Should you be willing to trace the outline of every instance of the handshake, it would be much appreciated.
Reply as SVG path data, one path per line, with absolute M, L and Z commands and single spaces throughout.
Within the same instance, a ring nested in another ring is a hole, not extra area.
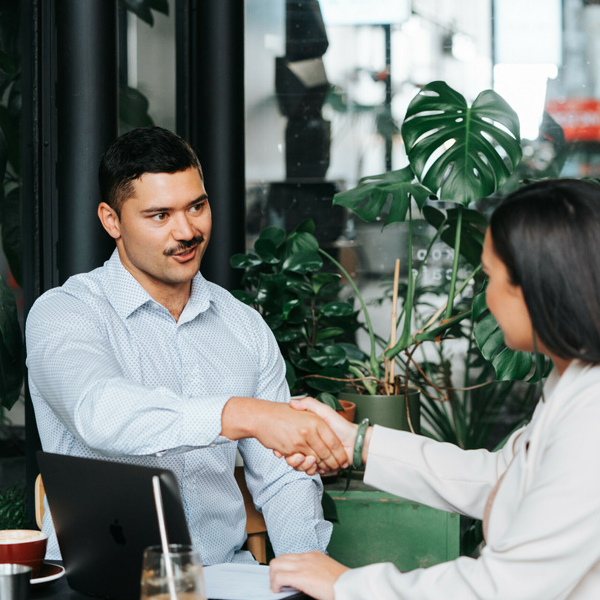
M 285 457 L 286 462 L 296 470 L 305 472 L 309 475 L 321 474 L 345 468 L 352 464 L 354 448 L 358 426 L 347 421 L 337 414 L 334 410 L 312 398 L 293 400 L 288 404 L 261 400 L 254 398 L 240 398 L 234 397 L 229 400 L 222 413 L 222 435 L 231 439 L 254 437 L 266 447 L 272 450 L 278 458 Z M 365 439 L 365 447 L 363 451 L 363 462 L 366 454 L 367 444 Z

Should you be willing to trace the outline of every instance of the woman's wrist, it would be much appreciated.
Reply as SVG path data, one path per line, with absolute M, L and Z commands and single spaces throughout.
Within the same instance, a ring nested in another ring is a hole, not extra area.
M 357 428 L 353 450 L 352 463 L 352 467 L 355 469 L 360 469 L 363 464 L 363 449 L 365 441 L 365 435 L 369 425 L 369 419 L 365 418 L 359 423 Z
M 370 443 L 373 432 L 373 426 L 369 426 L 365 433 L 365 437 L 364 444 L 362 450 L 362 463 L 366 466 L 369 447 Z

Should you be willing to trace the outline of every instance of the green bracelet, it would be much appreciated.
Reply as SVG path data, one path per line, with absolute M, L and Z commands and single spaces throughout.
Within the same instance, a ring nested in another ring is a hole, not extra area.
M 362 452 L 364 444 L 365 438 L 365 433 L 369 425 L 369 419 L 365 418 L 359 423 L 356 437 L 354 446 L 353 457 L 353 462 L 352 467 L 355 469 L 359 469 L 363 466 L 362 456 Z

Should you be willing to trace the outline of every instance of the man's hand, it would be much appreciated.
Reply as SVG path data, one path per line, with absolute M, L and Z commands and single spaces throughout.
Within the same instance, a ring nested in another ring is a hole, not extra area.
M 331 558 L 318 551 L 313 551 L 308 553 L 283 555 L 270 562 L 270 574 L 271 590 L 277 594 L 283 586 L 291 586 L 318 600 L 334 600 L 334 584 L 341 575 L 349 569 Z
M 222 413 L 222 428 L 221 435 L 233 440 L 251 437 L 258 439 L 263 445 L 286 457 L 299 454 L 311 464 L 303 470 L 312 475 L 318 469 L 324 472 L 348 467 L 347 454 L 339 439 L 321 417 L 311 412 L 294 410 L 286 403 L 272 402 L 253 398 L 233 397 L 226 404 Z

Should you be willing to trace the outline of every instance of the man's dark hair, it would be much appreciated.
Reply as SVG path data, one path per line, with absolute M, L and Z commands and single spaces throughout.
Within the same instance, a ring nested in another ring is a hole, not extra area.
M 510 194 L 491 216 L 490 229 L 494 250 L 507 268 L 512 283 L 521 287 L 534 330 L 547 349 L 559 357 L 568 360 L 577 358 L 590 363 L 600 363 L 600 185 L 574 179 L 544 180 L 528 185 Z
M 203 175 L 200 163 L 192 148 L 179 136 L 163 128 L 153 126 L 135 129 L 120 136 L 108 149 L 102 157 L 99 170 L 99 178 L 101 199 L 109 205 L 119 217 L 124 200 L 133 195 L 133 182 L 146 173 L 177 173 L 193 167 L 197 168 L 202 181 Z

